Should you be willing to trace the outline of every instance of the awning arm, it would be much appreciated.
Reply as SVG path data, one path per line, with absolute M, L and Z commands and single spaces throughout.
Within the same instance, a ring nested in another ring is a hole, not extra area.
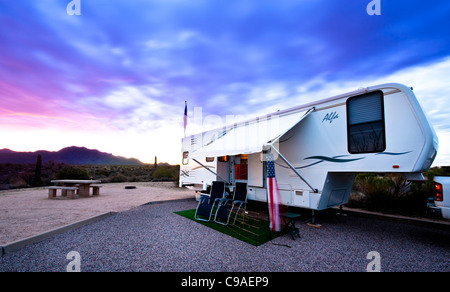
M 198 161 L 199 160 L 193 159 L 194 161 L 207 170 L 216 176 L 220 179 L 229 184 L 230 184 L 230 182 L 226 180 L 221 177 L 216 173 L 214 172 L 210 169 Z
M 318 193 L 318 189 L 313 188 L 306 180 L 295 168 L 273 145 L 270 145 L 271 147 L 279 156 L 291 169 L 303 182 L 307 184 L 310 189 L 315 193 Z

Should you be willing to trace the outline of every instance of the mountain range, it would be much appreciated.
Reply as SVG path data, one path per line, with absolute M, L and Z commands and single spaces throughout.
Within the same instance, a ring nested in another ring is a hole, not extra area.
M 119 156 L 115 156 L 109 153 L 101 152 L 95 149 L 89 149 L 82 147 L 70 146 L 72 147 L 67 147 L 55 152 L 42 150 L 31 152 L 18 152 L 7 149 L 0 149 L 0 163 L 36 163 L 38 154 L 42 156 L 42 163 L 50 162 L 48 161 L 61 162 L 66 164 L 87 165 L 142 165 L 143 163 L 137 159 L 133 158 L 127 158 Z

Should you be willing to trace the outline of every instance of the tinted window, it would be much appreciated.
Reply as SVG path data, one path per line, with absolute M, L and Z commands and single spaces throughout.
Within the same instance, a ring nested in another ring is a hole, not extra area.
M 367 153 L 380 152 L 384 151 L 386 147 L 385 142 L 385 129 L 384 116 L 383 93 L 382 91 L 376 91 L 370 93 L 358 96 L 352 97 L 347 100 L 348 144 L 348 151 L 353 154 L 362 153 Z

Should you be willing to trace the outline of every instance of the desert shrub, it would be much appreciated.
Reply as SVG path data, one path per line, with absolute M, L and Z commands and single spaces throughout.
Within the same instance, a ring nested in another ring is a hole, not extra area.
M 128 178 L 124 175 L 120 173 L 115 173 L 115 174 L 109 177 L 108 182 L 112 183 L 127 182 L 128 180 Z
M 110 175 L 110 171 L 108 167 L 104 166 L 105 167 L 100 167 L 94 168 L 94 172 L 95 176 L 102 177 L 108 177 Z
M 375 174 L 360 174 L 356 177 L 348 206 L 377 211 L 408 215 L 415 215 L 420 216 L 425 214 L 427 198 L 431 192 L 432 182 L 434 176 L 432 171 L 425 174 L 428 178 L 426 182 L 417 183 L 408 181 L 400 174 L 391 173 L 383 176 Z
M 381 208 L 386 205 L 391 203 L 392 199 L 391 190 L 393 186 L 393 182 L 389 179 L 384 177 L 379 177 L 375 174 L 360 174 L 356 177 L 353 190 L 363 194 L 363 201 L 366 208 L 376 210 Z
M 90 179 L 90 176 L 88 172 L 85 168 L 73 166 L 65 166 L 65 167 L 58 171 L 55 175 L 56 179 Z
M 175 174 L 174 170 L 169 167 L 159 167 L 155 169 L 153 173 L 153 179 L 173 179 L 175 175 Z

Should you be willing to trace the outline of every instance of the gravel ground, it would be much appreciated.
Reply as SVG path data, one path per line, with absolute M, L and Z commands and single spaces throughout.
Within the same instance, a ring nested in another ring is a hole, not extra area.
M 102 184 L 99 196 L 71 200 L 66 198 L 62 198 L 59 191 L 56 199 L 48 199 L 48 189 L 38 188 L 0 191 L 0 246 L 32 236 L 104 213 L 109 212 L 121 212 L 149 202 L 189 198 L 195 198 L 194 192 L 184 188 L 179 188 L 172 182 L 136 182 L 134 183 L 116 183 Z M 124 189 L 128 185 L 134 185 L 137 189 Z
M 69 252 L 76 251 L 80 254 L 81 271 L 112 271 L 199 272 L 266 272 L 327 271 L 365 271 L 370 261 L 366 257 L 369 252 L 376 251 L 380 254 L 381 271 L 433 271 L 450 272 L 450 230 L 443 230 L 351 216 L 342 217 L 330 214 L 322 214 L 319 218 L 322 228 L 314 228 L 298 223 L 302 237 L 293 241 L 288 234 L 258 247 L 252 246 L 177 215 L 172 212 L 194 208 L 196 204 L 195 200 L 184 200 L 145 205 L 121 212 L 96 222 L 55 236 L 4 255 L 0 260 L 0 271 L 66 271 L 66 266 L 71 262 L 66 257 Z M 290 245 L 288 247 L 271 243 Z

